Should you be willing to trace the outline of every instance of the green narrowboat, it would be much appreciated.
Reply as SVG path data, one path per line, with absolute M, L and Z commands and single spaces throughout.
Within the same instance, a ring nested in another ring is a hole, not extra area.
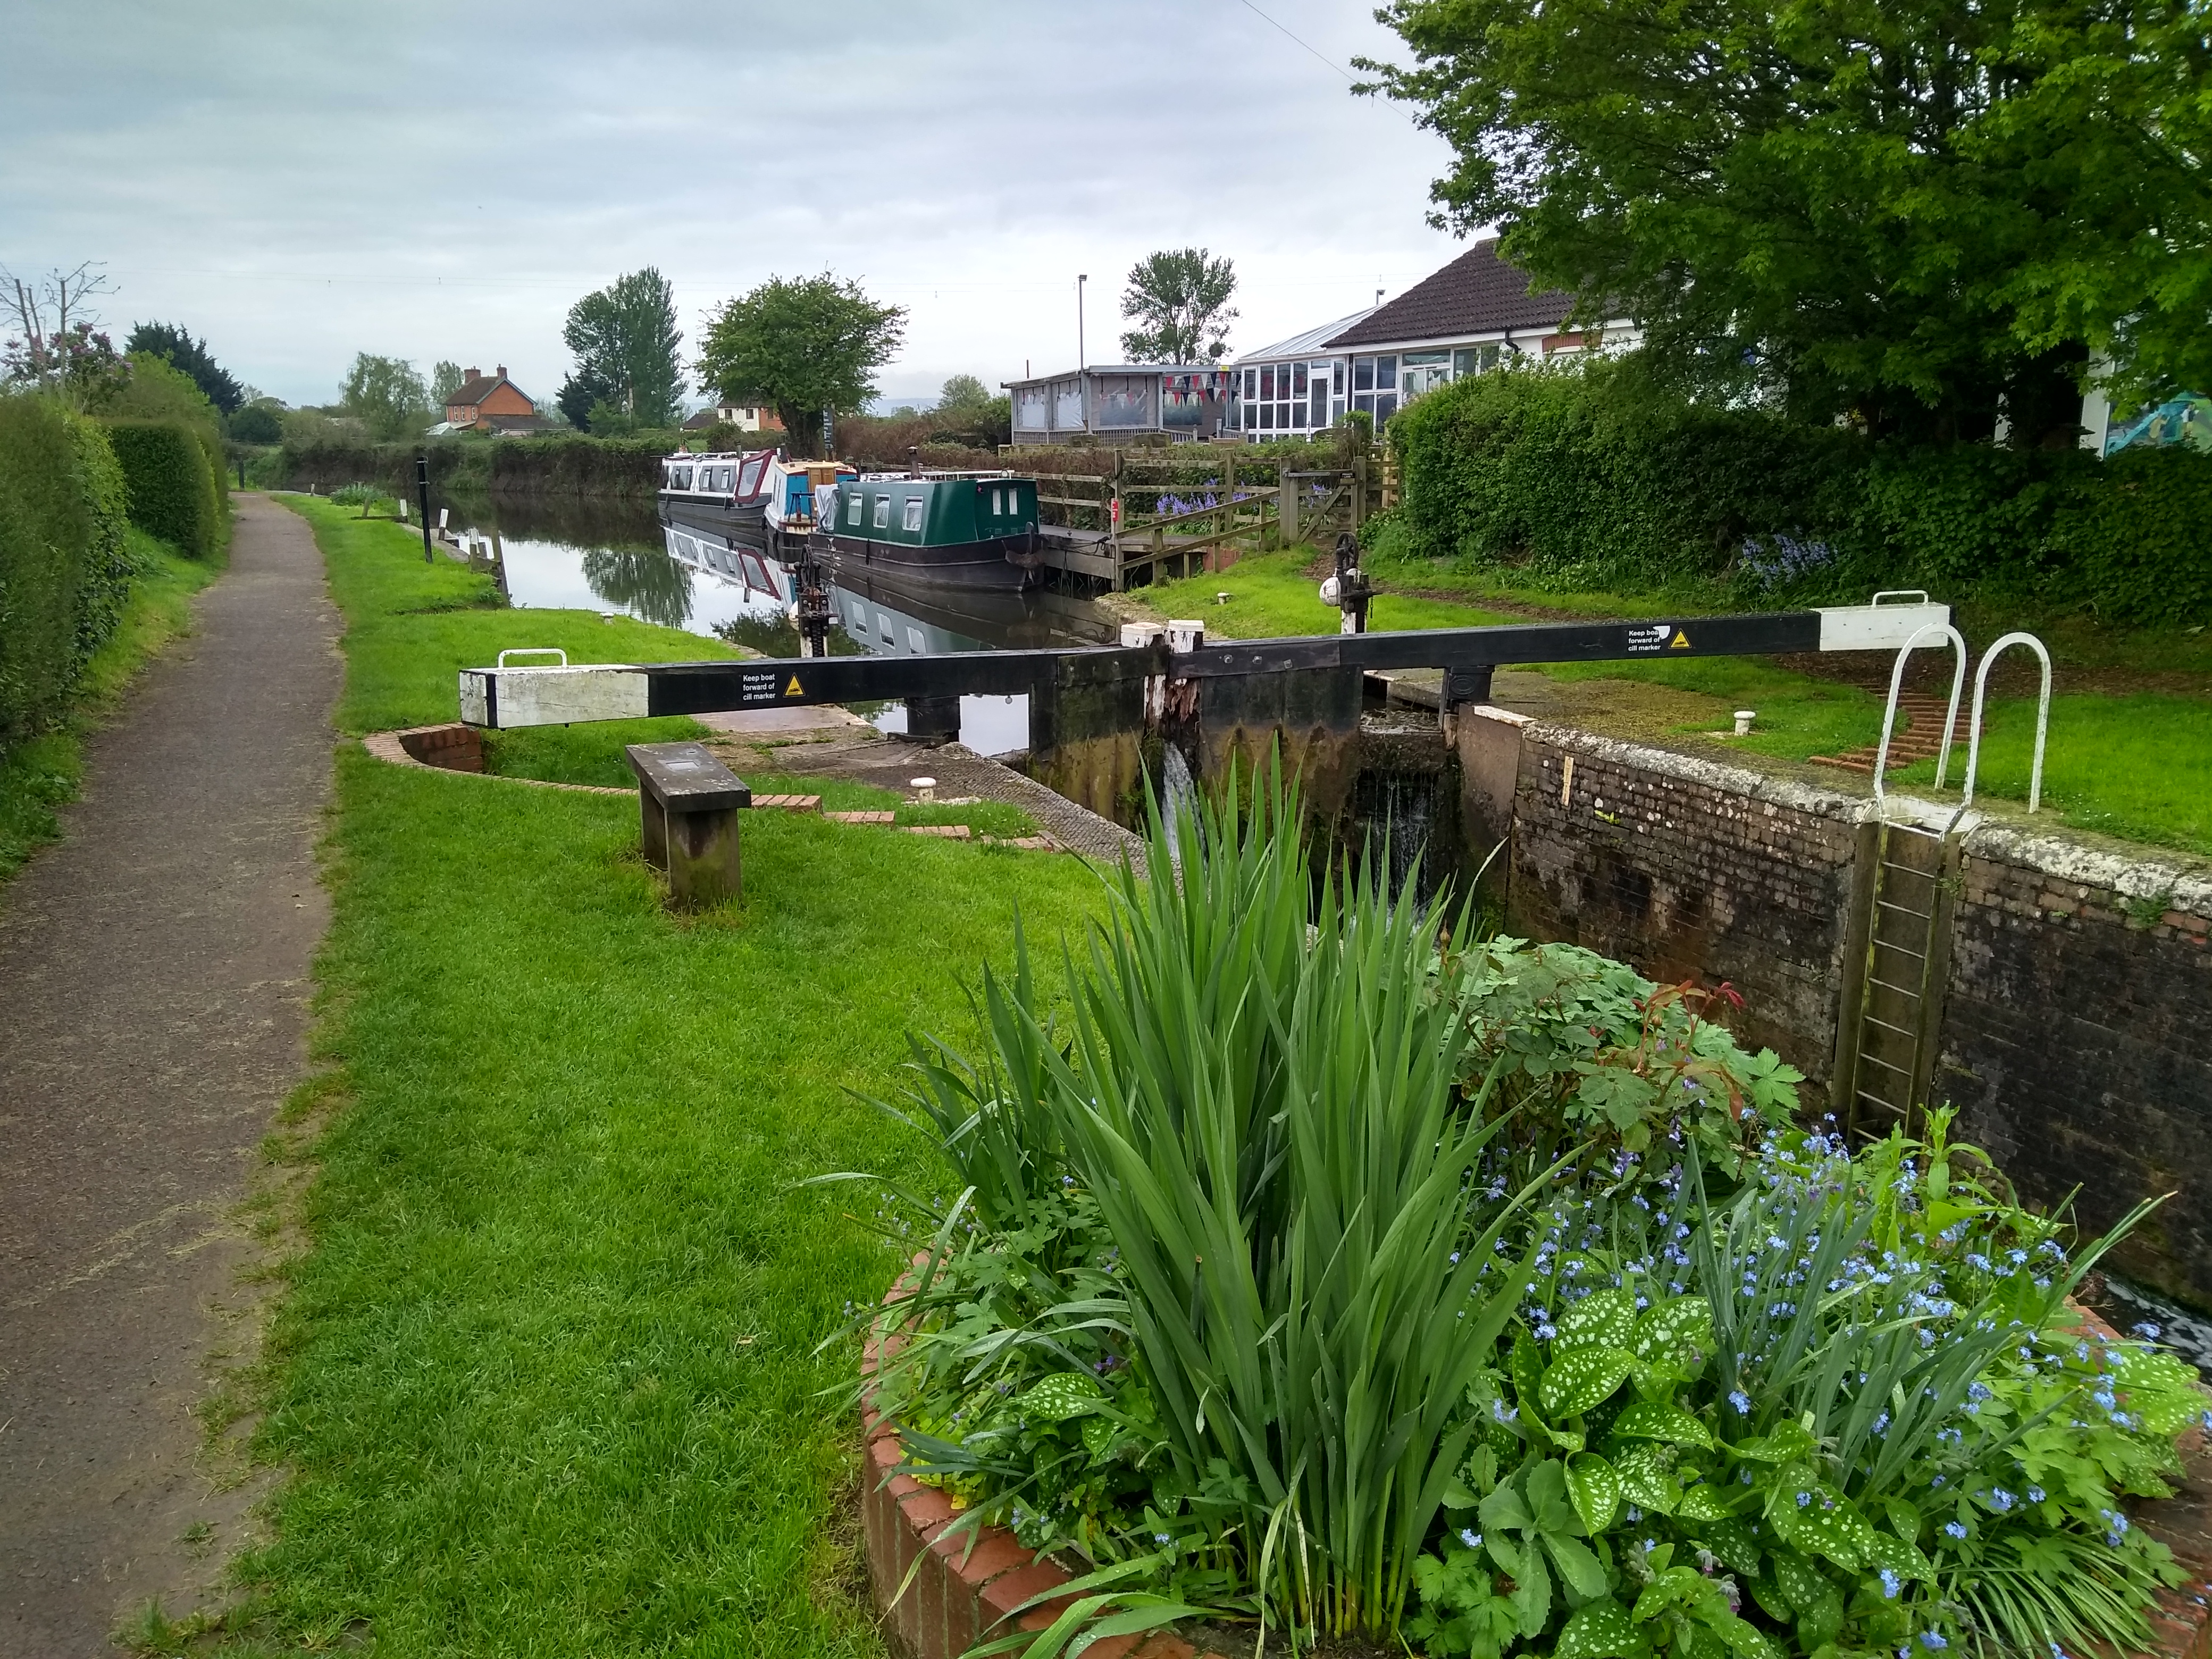
M 1036 481 L 1005 472 L 923 472 L 917 474 L 874 474 L 837 483 L 834 513 L 817 521 L 815 538 L 833 562 L 937 584 L 1014 589 L 1035 585 L 1042 568 Z

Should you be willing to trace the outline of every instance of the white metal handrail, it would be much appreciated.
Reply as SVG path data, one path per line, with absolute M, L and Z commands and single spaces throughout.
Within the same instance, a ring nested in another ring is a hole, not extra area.
M 1967 647 L 1957 629 L 1947 623 L 1927 624 L 1915 632 L 1899 651 L 1893 668 L 1874 774 L 1874 793 L 1876 801 L 1884 800 L 1886 765 L 1904 673 L 1909 654 L 1929 635 L 1941 635 L 1951 644 L 1955 654 L 1954 680 L 1940 747 L 1936 783 L 1940 788 L 1944 778 L 1964 684 Z
M 1969 754 L 1966 771 L 1961 812 L 1972 803 L 1975 787 L 1987 683 L 1992 665 L 2002 651 L 2014 645 L 2027 645 L 2039 660 L 2040 688 L 2027 811 L 2032 814 L 2038 810 L 2044 763 L 2053 671 L 2047 649 L 2035 635 L 2021 630 L 2004 635 L 1991 645 L 1977 669 L 1970 732 Z
M 568 667 L 568 660 L 564 648 L 558 647 L 518 647 L 501 650 L 497 661 L 497 667 L 506 668 L 508 657 L 514 655 L 530 655 L 555 654 L 560 658 L 559 666 Z

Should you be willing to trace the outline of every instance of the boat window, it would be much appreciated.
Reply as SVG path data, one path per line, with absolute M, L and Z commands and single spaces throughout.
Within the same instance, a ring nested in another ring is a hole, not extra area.
M 926 638 L 921 630 L 908 625 L 905 630 L 910 651 L 912 654 L 926 654 L 927 649 Z
M 693 469 L 688 466 L 673 468 L 672 486 L 675 489 L 688 491 L 691 487 Z
M 878 528 L 888 527 L 891 501 L 887 494 L 876 498 L 872 517 L 872 527 Z
M 921 497 L 912 497 L 905 500 L 902 523 L 903 531 L 916 533 L 921 530 L 924 504 Z
M 1005 511 L 1002 491 L 995 489 L 992 493 L 992 513 L 994 517 L 1004 515 Z
M 863 503 L 861 495 L 856 492 L 848 501 L 847 521 L 849 526 L 859 526 L 861 520 Z
M 766 456 L 747 460 L 743 465 L 741 494 L 750 496 L 758 486 L 761 471 L 766 465 Z

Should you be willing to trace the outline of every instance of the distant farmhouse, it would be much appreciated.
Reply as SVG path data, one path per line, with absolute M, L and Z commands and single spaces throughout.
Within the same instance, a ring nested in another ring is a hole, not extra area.
M 1477 243 L 1449 264 L 1388 303 L 1337 319 L 1237 359 L 1231 428 L 1249 441 L 1300 436 L 1333 426 L 1350 410 L 1370 413 L 1379 428 L 1406 401 L 1456 378 L 1494 368 L 1516 357 L 1536 361 L 1606 347 L 1626 348 L 1637 343 L 1641 335 L 1626 318 L 1571 331 L 1562 329 L 1575 297 L 1559 289 L 1529 293 L 1527 276 L 1499 258 L 1492 239 Z
M 1260 441 L 1305 435 L 1337 424 L 1349 410 L 1370 413 L 1380 428 L 1407 400 L 1455 378 L 1498 367 L 1516 356 L 1533 361 L 1637 343 L 1641 335 L 1626 318 L 1571 331 L 1562 326 L 1574 308 L 1574 296 L 1556 289 L 1530 294 L 1527 275 L 1499 258 L 1494 240 L 1479 242 L 1449 264 L 1387 304 L 1342 317 L 1239 358 L 1227 369 L 1174 365 L 1100 366 L 1008 383 L 1015 445 L 1105 440 L 1156 432 L 1171 439 Z
M 765 406 L 723 403 L 695 414 L 684 422 L 684 430 L 702 432 L 717 425 L 726 425 L 744 432 L 782 432 L 782 423 L 775 410 Z
M 472 430 L 507 434 L 533 433 L 554 429 L 554 423 L 540 416 L 534 401 L 508 379 L 506 366 L 501 365 L 488 377 L 474 366 L 467 369 L 463 383 L 451 394 L 446 404 L 444 422 L 431 429 L 434 434 Z

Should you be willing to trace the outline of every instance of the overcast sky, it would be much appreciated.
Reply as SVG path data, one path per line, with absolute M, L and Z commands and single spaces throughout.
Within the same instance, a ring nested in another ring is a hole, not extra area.
M 866 0 L 659 9 L 567 2 L 500 6 L 292 0 L 283 6 L 42 2 L 15 7 L 0 59 L 0 262 L 17 274 L 103 260 L 118 292 L 99 303 L 112 329 L 151 318 L 188 325 L 240 379 L 294 403 L 328 401 L 356 350 L 508 369 L 528 392 L 550 399 L 569 366 L 560 325 L 574 299 L 630 270 L 653 264 L 674 281 L 689 366 L 708 310 L 768 276 L 831 270 L 910 312 L 904 353 L 882 378 L 887 393 L 925 397 L 956 371 L 997 381 L 1074 362 L 1077 272 L 1089 273 L 1088 356 L 1117 355 L 1119 295 L 1130 265 L 1152 249 L 1199 244 L 1234 258 L 1240 281 L 1232 348 L 1249 350 L 1401 291 L 1452 258 L 1461 245 L 1425 224 L 1426 192 L 1446 151 L 1395 105 L 1349 94 L 1349 60 L 1395 46 L 1364 4 L 1338 0 Z

